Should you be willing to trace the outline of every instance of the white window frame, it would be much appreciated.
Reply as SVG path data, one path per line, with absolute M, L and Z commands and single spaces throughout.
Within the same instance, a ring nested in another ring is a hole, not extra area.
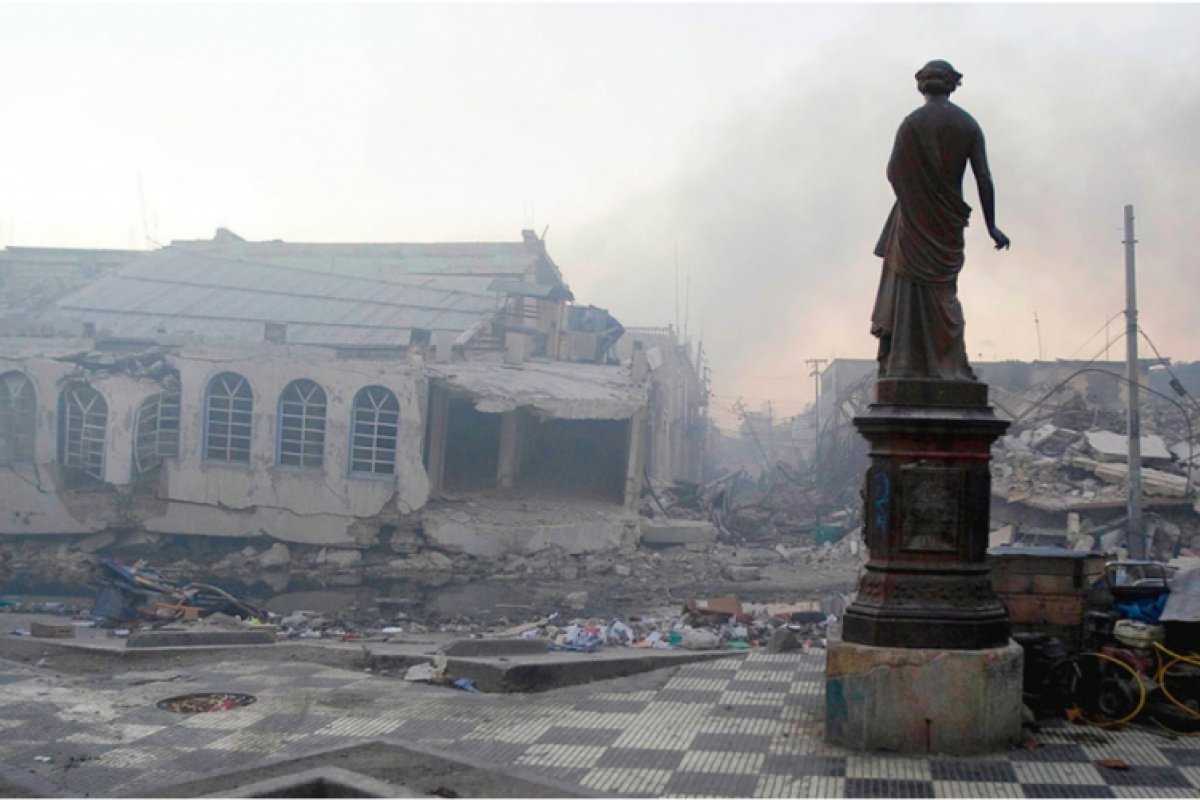
M 253 435 L 253 413 L 254 399 L 253 390 L 246 377 L 234 372 L 223 372 L 213 377 L 208 383 L 205 391 L 204 414 L 203 460 L 210 463 L 250 464 Z M 222 437 L 225 443 L 214 446 L 214 437 Z M 214 401 L 227 404 L 222 408 L 214 408 Z M 234 434 L 235 428 L 244 428 L 245 432 Z M 224 432 L 220 432 L 218 426 L 223 426 Z
M 141 403 L 135 415 L 134 440 L 134 469 L 140 474 L 147 472 L 165 459 L 178 457 L 181 395 L 178 388 L 172 388 L 148 397 Z
M 37 408 L 36 401 L 36 391 L 30 378 L 21 371 L 10 371 L 0 375 L 0 464 L 32 463 L 35 459 Z
M 351 475 L 387 478 L 395 476 L 399 441 L 400 411 L 398 398 L 392 390 L 377 384 L 361 388 L 355 395 L 351 409 L 349 461 Z M 381 435 L 381 428 L 391 428 L 391 436 Z M 391 439 L 390 449 L 380 441 Z
M 302 378 L 291 381 L 281 392 L 277 408 L 276 462 L 279 466 L 305 470 L 323 470 L 327 419 L 327 396 L 323 388 L 312 379 Z
M 61 438 L 61 458 L 63 466 L 81 471 L 98 480 L 103 480 L 106 451 L 105 440 L 107 429 L 108 405 L 102 394 L 88 384 L 78 383 L 66 387 L 62 392 L 63 412 Z

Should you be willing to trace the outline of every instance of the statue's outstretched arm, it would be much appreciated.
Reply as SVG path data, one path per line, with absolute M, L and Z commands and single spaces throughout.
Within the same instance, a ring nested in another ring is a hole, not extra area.
M 979 193 L 982 210 L 989 234 L 995 243 L 996 249 L 1007 249 L 1010 245 L 1010 241 L 1006 235 L 995 226 L 995 210 L 994 187 L 987 161 L 984 137 L 982 131 L 978 131 L 975 141 L 970 154 L 970 162 Z

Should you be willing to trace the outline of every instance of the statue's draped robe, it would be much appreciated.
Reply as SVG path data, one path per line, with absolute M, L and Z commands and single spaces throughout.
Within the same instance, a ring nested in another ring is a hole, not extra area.
M 957 276 L 964 263 L 964 231 L 971 209 L 961 198 L 961 191 L 944 172 L 936 128 L 920 108 L 904 120 L 899 129 L 887 173 L 897 197 L 874 252 L 883 259 L 882 273 L 872 318 L 872 333 L 880 338 L 880 364 L 882 377 L 975 380 L 965 352 L 963 313 L 957 297 Z

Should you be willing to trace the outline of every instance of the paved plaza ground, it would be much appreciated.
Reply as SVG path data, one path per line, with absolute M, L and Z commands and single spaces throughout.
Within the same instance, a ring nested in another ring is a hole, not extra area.
M 546 782 L 548 794 L 655 796 L 821 797 L 1193 797 L 1200 795 L 1200 739 L 1062 725 L 1041 730 L 1038 747 L 980 758 L 905 758 L 855 753 L 824 745 L 822 734 L 824 653 L 817 650 L 787 654 L 756 653 L 535 694 L 473 694 L 347 669 L 297 661 L 277 663 L 231 658 L 207 665 L 104 676 L 62 675 L 41 667 L 0 660 L 0 794 L 58 794 L 76 796 L 152 796 L 191 783 L 190 793 L 229 786 L 215 779 L 222 773 L 269 774 L 265 766 L 303 757 L 302 766 L 320 763 L 320 754 L 362 746 L 411 747 L 416 753 L 443 754 L 495 775 L 493 782 L 472 784 L 478 793 L 526 794 L 511 778 Z M 253 693 L 255 704 L 229 712 L 183 715 L 156 708 L 157 700 L 186 693 L 212 691 Z M 433 792 L 432 778 L 415 774 L 397 784 L 417 792 Z M 1120 772 L 1095 765 L 1102 758 L 1122 758 L 1132 768 Z

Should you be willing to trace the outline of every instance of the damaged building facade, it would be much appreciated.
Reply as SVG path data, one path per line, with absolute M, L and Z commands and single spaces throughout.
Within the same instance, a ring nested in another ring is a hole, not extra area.
M 424 543 L 451 554 L 490 556 L 554 546 L 580 553 L 638 540 L 637 503 L 645 478 L 668 481 L 701 475 L 706 388 L 677 342 L 642 339 L 630 345 L 621 325 L 603 309 L 578 304 L 540 239 L 527 230 L 519 242 L 448 244 L 308 244 L 246 241 L 223 229 L 212 240 L 188 241 L 90 267 L 91 251 L 77 251 L 81 279 L 63 283 L 53 302 L 39 285 L 36 304 L 10 279 L 0 324 L 0 534 L 11 538 L 61 534 L 267 537 L 280 542 L 350 550 L 389 544 L 396 552 L 415 551 Z

